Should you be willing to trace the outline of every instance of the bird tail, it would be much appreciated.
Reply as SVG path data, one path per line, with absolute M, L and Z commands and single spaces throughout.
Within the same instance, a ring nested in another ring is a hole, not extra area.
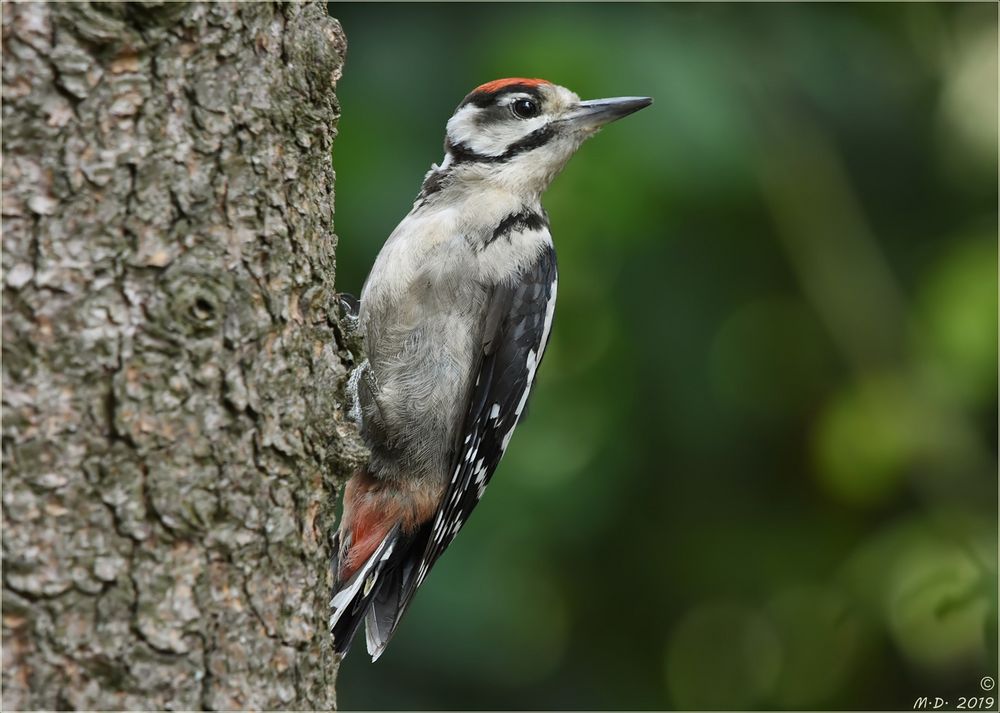
M 401 520 L 386 516 L 385 510 L 364 499 L 371 493 L 370 473 L 363 471 L 356 474 L 345 493 L 345 512 L 342 525 L 334 540 L 332 566 L 335 584 L 329 626 L 334 639 L 335 653 L 342 655 L 347 653 L 362 621 L 366 622 L 368 652 L 374 661 L 382 654 L 415 590 L 416 575 L 431 529 L 429 522 L 406 528 Z
M 330 602 L 331 612 L 329 624 L 334 640 L 334 648 L 336 653 L 341 655 L 346 654 L 359 627 L 380 589 L 379 579 L 391 557 L 399 539 L 399 529 L 397 525 L 385 536 L 368 559 L 344 582 L 337 582 L 334 594 Z M 333 568 L 336 580 L 339 569 L 339 558 L 335 555 Z M 341 533 L 338 534 L 334 544 L 335 549 L 339 549 Z
M 413 533 L 399 535 L 396 549 L 376 587 L 366 617 L 366 647 L 374 662 L 381 656 L 389 642 L 416 589 L 416 576 L 431 530 L 428 522 Z
M 366 624 L 366 649 L 374 662 L 384 652 L 412 596 L 415 578 L 430 528 L 422 527 L 416 533 L 406 534 L 398 525 L 389 532 L 369 558 L 345 583 L 338 585 L 330 604 L 332 610 L 329 624 L 334 640 L 334 651 L 341 656 L 347 653 L 362 621 Z

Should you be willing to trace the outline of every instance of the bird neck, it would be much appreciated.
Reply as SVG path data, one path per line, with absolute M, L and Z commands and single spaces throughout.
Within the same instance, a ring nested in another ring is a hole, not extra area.
M 494 196 L 500 201 L 506 203 L 511 202 L 534 208 L 539 207 L 541 196 L 561 167 L 548 168 L 529 161 L 511 161 L 499 163 L 465 161 L 448 152 L 440 165 L 433 165 L 426 175 L 418 199 L 418 203 L 440 203 L 463 202 L 471 197 L 478 199 L 479 195 L 485 193 Z

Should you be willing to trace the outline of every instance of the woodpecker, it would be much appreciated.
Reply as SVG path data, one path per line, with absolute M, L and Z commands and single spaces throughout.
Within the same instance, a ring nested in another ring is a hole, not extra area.
M 374 661 L 382 654 L 418 587 L 478 504 L 522 414 L 550 335 L 557 289 L 556 259 L 547 216 L 540 202 L 542 194 L 581 144 L 606 124 L 652 104 L 651 97 L 629 97 L 584 101 L 571 91 L 542 79 L 506 78 L 482 84 L 465 97 L 447 123 L 443 163 L 431 167 L 411 210 L 386 240 L 363 287 L 359 304 L 349 299 L 344 303 L 367 357 L 352 373 L 348 385 L 352 414 L 371 453 L 368 465 L 355 473 L 345 487 L 342 520 L 333 542 L 334 590 L 330 623 L 336 653 L 345 655 L 363 619 L 366 625 L 367 650 Z

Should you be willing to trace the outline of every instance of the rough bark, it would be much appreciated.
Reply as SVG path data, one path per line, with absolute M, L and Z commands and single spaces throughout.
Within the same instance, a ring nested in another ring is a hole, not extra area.
M 330 585 L 327 559 L 336 485 L 361 454 L 338 402 L 347 360 L 334 309 L 333 173 L 329 156 L 338 112 L 334 91 L 346 49 L 342 31 L 321 4 L 147 4 L 3 4 L 3 703 L 5 708 L 332 708 L 336 668 L 325 624 Z

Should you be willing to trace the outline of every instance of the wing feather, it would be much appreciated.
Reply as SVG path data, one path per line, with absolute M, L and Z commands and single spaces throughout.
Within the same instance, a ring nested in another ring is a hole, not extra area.
M 554 248 L 548 242 L 535 262 L 511 284 L 498 285 L 494 290 L 483 326 L 480 357 L 466 402 L 466 416 L 452 450 L 449 482 L 440 505 L 431 523 L 422 529 L 418 540 L 426 542 L 419 557 L 411 560 L 414 566 L 396 582 L 392 595 L 384 594 L 382 611 L 373 614 L 370 623 L 375 631 L 369 638 L 369 650 L 377 659 L 388 642 L 409 602 L 433 565 L 458 533 L 481 498 L 507 446 L 524 408 L 549 337 L 556 295 L 557 269 Z

